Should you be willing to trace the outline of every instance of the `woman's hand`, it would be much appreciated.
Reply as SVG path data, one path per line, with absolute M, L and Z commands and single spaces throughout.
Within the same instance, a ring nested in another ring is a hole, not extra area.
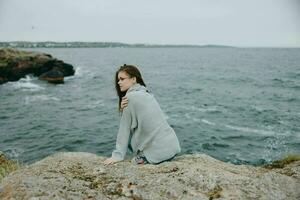
M 117 161 L 110 157 L 110 158 L 107 159 L 103 162 L 105 166 L 106 165 L 113 164 L 117 162 Z
M 128 103 L 128 99 L 125 95 L 123 98 L 122 96 L 121 107 L 121 112 L 126 106 L 127 108 Z

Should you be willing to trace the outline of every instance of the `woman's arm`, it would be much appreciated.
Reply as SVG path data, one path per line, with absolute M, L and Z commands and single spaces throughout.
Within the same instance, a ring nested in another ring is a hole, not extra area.
M 103 162 L 106 164 L 112 164 L 112 163 L 124 160 L 128 147 L 130 131 L 132 120 L 132 118 L 129 103 L 128 106 L 123 109 L 122 117 L 121 118 L 120 125 L 117 137 L 116 144 L 116 148 L 112 153 L 112 157 Z

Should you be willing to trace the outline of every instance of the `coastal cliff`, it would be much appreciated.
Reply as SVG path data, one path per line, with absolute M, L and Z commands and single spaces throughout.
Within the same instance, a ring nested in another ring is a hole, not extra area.
M 9 81 L 17 81 L 22 78 L 29 74 L 32 74 L 39 77 L 39 79 L 48 81 L 50 83 L 63 83 L 66 76 L 71 76 L 75 74 L 75 71 L 72 65 L 65 63 L 61 60 L 54 58 L 50 55 L 45 53 L 37 52 L 26 51 L 10 48 L 0 48 L 0 85 Z
M 5 177 L 0 183 L 0 199 L 29 199 L 34 200 L 41 199 L 132 199 L 136 200 L 145 199 L 235 199 L 272 199 L 276 200 L 285 199 L 300 199 L 300 161 L 296 161 L 278 168 L 257 167 L 246 165 L 236 165 L 229 163 L 222 162 L 204 154 L 182 155 L 176 157 L 170 162 L 165 162 L 158 165 L 135 165 L 130 163 L 130 159 L 107 166 L 103 166 L 103 162 L 106 158 L 89 153 L 77 152 L 69 152 L 67 153 L 57 153 L 33 164 L 24 166 Z

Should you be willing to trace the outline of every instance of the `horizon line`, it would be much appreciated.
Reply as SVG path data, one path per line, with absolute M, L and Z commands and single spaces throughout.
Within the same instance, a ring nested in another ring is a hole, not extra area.
M 73 41 L 60 41 L 48 40 L 38 41 L 20 40 L 17 40 L 13 41 L 0 41 L 0 43 L 18 43 L 22 42 L 29 43 L 47 43 L 45 42 L 54 43 L 110 43 L 128 45 L 133 45 L 131 46 L 138 45 L 158 46 L 192 46 L 196 47 L 211 46 L 219 46 L 235 48 L 300 48 L 300 46 L 244 46 L 236 45 L 216 44 L 191 44 L 171 44 L 166 43 L 162 44 L 148 43 L 129 43 L 123 42 L 103 41 L 79 41 L 81 40 Z

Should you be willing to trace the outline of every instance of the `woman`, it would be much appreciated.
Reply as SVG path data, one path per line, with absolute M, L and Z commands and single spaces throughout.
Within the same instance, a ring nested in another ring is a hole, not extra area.
M 136 156 L 131 161 L 136 164 L 144 164 L 146 163 L 157 164 L 167 160 L 170 160 L 176 156 L 181 150 L 178 139 L 173 129 L 169 125 L 166 120 L 162 110 L 153 95 L 148 91 L 140 73 L 136 66 L 130 65 L 124 65 L 119 68 L 115 75 L 115 85 L 119 98 L 119 110 L 122 114 L 116 142 L 116 149 L 112 152 L 112 156 L 104 161 L 104 165 L 112 164 L 124 160 L 128 147 Z

